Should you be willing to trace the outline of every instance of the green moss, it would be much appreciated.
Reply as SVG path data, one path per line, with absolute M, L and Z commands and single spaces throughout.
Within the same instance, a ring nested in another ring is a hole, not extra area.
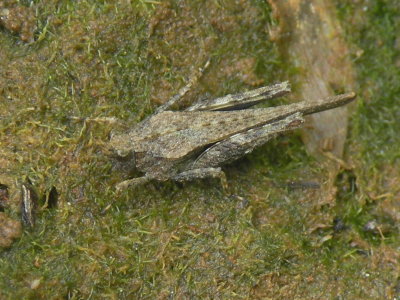
M 365 223 L 376 219 L 380 225 L 393 224 L 393 220 L 379 210 L 379 197 L 391 188 L 392 164 L 398 165 L 397 78 L 398 51 L 395 47 L 398 4 L 375 1 L 363 14 L 364 20 L 350 21 L 363 6 L 349 1 L 338 3 L 339 14 L 345 25 L 349 41 L 365 52 L 354 51 L 359 80 L 359 99 L 353 120 L 348 155 L 356 168 L 338 177 L 339 199 L 334 207 L 315 205 L 318 189 L 305 188 L 325 172 L 319 163 L 308 157 L 297 134 L 279 138 L 226 169 L 232 197 L 224 194 L 217 179 L 184 184 L 152 184 L 117 195 L 112 187 L 125 176 L 114 171 L 105 149 L 111 130 L 122 130 L 142 119 L 183 86 L 189 76 L 211 56 L 212 62 L 200 82 L 189 95 L 187 101 L 208 95 L 218 96 L 286 78 L 276 46 L 268 39 L 267 28 L 271 20 L 270 9 L 264 1 L 125 1 L 120 3 L 97 1 L 34 1 L 38 12 L 38 41 L 31 45 L 24 45 L 5 31 L 1 31 L 0 76 L 0 99 L 5 103 L 0 120 L 1 162 L 5 164 L 1 175 L 14 181 L 29 177 L 42 195 L 54 185 L 60 194 L 58 209 L 40 209 L 35 229 L 25 231 L 20 241 L 0 254 L 0 294 L 4 298 L 69 298 L 73 299 L 90 298 L 261 298 L 320 297 L 321 291 L 329 297 L 378 299 L 387 292 L 374 284 L 388 286 L 395 280 L 389 261 L 398 239 L 392 225 L 385 241 L 378 233 L 364 231 Z M 84 118 L 115 117 L 122 120 L 121 124 L 72 121 L 71 116 Z M 334 229 L 334 220 L 339 217 L 344 223 L 344 229 Z M 372 252 L 382 253 L 389 259 L 379 263 Z M 303 188 L 290 188 L 291 180 L 303 184 Z M 7 211 L 17 218 L 16 209 Z

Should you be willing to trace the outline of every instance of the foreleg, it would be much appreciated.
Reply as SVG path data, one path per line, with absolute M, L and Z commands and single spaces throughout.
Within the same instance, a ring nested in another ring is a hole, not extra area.
M 116 185 L 116 190 L 119 191 L 125 190 L 131 187 L 142 185 L 150 181 L 151 179 L 150 177 L 144 176 L 142 177 L 134 178 L 126 180 L 121 182 Z

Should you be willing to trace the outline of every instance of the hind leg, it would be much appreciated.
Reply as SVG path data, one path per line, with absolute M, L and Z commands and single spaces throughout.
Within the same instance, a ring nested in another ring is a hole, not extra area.
M 192 75 L 187 84 L 179 90 L 177 94 L 172 97 L 165 103 L 156 109 L 155 114 L 162 112 L 167 110 L 182 98 L 191 88 L 200 78 L 210 63 L 210 58 L 203 67 L 204 68 L 199 68 L 198 72 Z
M 257 104 L 263 102 L 267 100 L 276 98 L 286 94 L 290 92 L 290 85 L 287 81 L 270 86 L 266 86 L 256 89 L 240 93 L 235 94 L 231 94 L 218 98 L 205 100 L 201 100 L 193 104 L 185 110 L 187 111 L 226 111 L 243 109 L 248 108 Z
M 255 148 L 264 144 L 279 134 L 299 127 L 304 123 L 304 119 L 300 113 L 296 113 L 283 119 L 261 127 L 247 130 L 249 131 L 236 134 L 211 146 L 202 153 L 194 162 L 189 169 L 194 169 L 216 167 L 220 166 L 238 159 L 243 156 L 251 152 Z

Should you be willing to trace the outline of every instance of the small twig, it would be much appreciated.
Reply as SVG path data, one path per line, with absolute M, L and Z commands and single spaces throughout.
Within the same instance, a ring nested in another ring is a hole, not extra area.
M 83 117 L 69 116 L 68 119 L 79 122 L 86 122 L 103 123 L 116 124 L 120 122 L 117 118 L 113 117 L 101 117 L 89 118 Z

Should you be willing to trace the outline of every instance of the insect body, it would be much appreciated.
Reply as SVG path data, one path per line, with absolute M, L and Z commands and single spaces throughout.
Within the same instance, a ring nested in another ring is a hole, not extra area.
M 241 157 L 281 133 L 300 127 L 304 122 L 303 116 L 344 105 L 355 98 L 355 93 L 344 94 L 316 101 L 305 101 L 292 104 L 268 108 L 249 108 L 258 103 L 287 93 L 291 90 L 288 82 L 277 84 L 242 93 L 196 103 L 184 111 L 169 111 L 168 108 L 180 97 L 175 97 L 149 117 L 125 134 L 113 136 L 110 142 L 112 148 L 119 158 L 123 158 L 142 172 L 145 176 L 124 181 L 117 186 L 118 189 L 152 180 L 164 181 L 170 179 L 178 181 L 186 181 L 200 178 L 219 177 L 225 185 L 225 176 L 220 167 L 225 164 Z

